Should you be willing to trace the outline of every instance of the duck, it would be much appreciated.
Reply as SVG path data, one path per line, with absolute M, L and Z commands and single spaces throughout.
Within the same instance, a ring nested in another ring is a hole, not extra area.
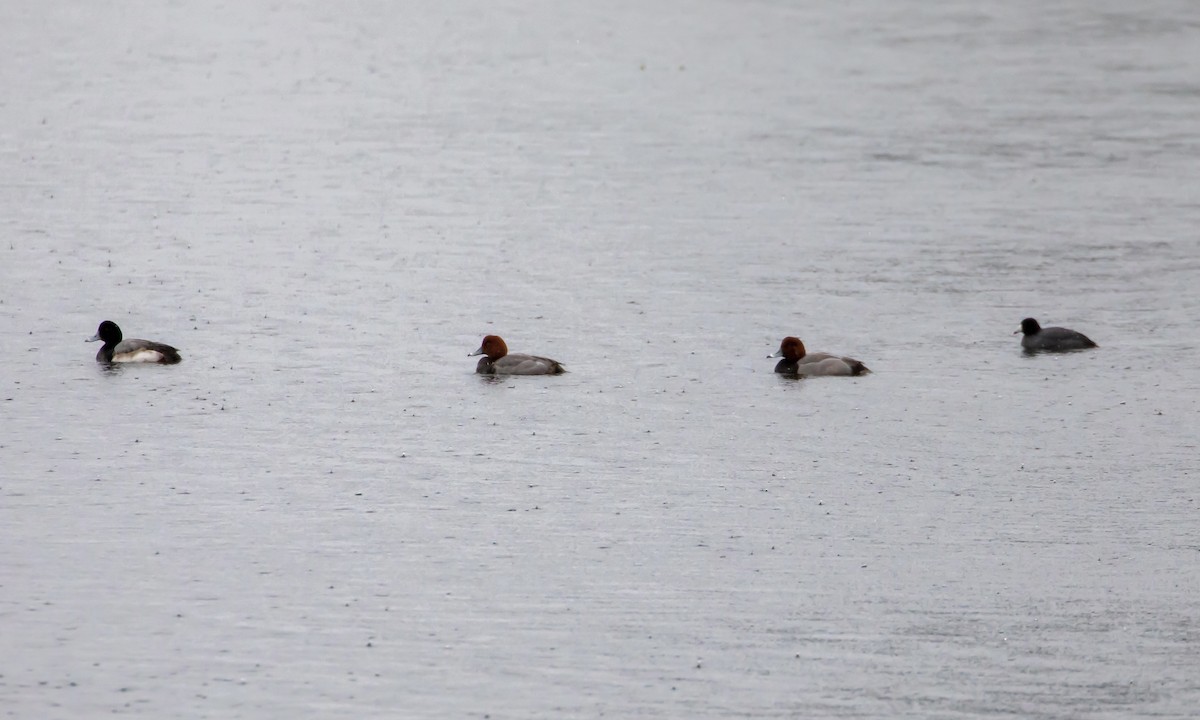
M 1042 328 L 1037 320 L 1033 318 L 1025 318 L 1021 323 L 1021 328 L 1012 334 L 1024 333 L 1020 344 L 1027 351 L 1045 351 L 1058 352 L 1095 348 L 1099 346 L 1088 337 L 1076 331 L 1060 327 L 1052 327 Z
M 99 326 L 95 335 L 84 342 L 104 341 L 104 344 L 96 354 L 96 361 L 102 363 L 143 363 L 178 364 L 182 359 L 177 349 L 166 344 L 140 339 L 124 339 L 120 327 L 114 322 L 105 319 Z
M 488 335 L 483 338 L 480 348 L 468 356 L 484 355 L 477 364 L 476 373 L 498 375 L 555 375 L 567 372 L 562 363 L 548 358 L 524 354 L 509 354 L 507 346 L 501 337 L 494 335 Z
M 767 358 L 783 357 L 774 369 L 776 373 L 796 374 L 804 376 L 857 376 L 872 372 L 861 361 L 852 358 L 836 356 L 828 353 L 807 353 L 803 343 L 798 337 L 788 336 L 782 340 L 779 350 Z

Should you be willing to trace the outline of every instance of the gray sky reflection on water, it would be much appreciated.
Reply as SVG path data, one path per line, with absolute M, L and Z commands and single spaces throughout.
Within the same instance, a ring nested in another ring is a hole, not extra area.
M 0 705 L 13 717 L 375 716 L 618 717 L 1190 717 L 1198 703 L 1195 447 L 1197 290 L 1195 97 L 1200 17 L 1190 4 L 867 4 L 825 8 L 706 2 L 592 9 L 501 2 L 418 8 L 247 3 L 115 9 L 63 3 L 0 11 L 9 181 L 0 186 L 0 315 L 3 319 L 0 467 Z M 102 319 L 181 349 L 182 365 L 102 370 L 83 341 Z M 487 333 L 567 365 L 565 376 L 483 381 L 467 355 Z M 787 381 L 764 356 L 794 333 L 811 348 L 863 359 L 872 376 Z M 1101 346 L 1087 353 L 1025 357 L 1013 332 L 1025 316 L 1083 331 Z

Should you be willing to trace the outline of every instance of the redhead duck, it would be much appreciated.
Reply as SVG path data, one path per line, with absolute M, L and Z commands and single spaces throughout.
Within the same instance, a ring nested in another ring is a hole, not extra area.
M 1025 318 L 1021 324 L 1021 328 L 1012 334 L 1023 333 L 1021 344 L 1026 351 L 1066 351 L 1086 349 L 1098 347 L 1096 343 L 1084 335 L 1076 331 L 1060 327 L 1052 327 L 1042 328 L 1035 318 Z
M 484 337 L 480 348 L 468 356 L 484 355 L 477 364 L 476 372 L 480 374 L 543 375 L 565 373 L 565 368 L 558 362 L 548 358 L 523 354 L 509 354 L 506 344 L 499 336 L 489 335 Z
M 101 341 L 105 342 L 96 355 L 96 361 L 103 363 L 145 363 L 176 364 L 182 360 L 176 348 L 160 343 L 139 339 L 123 339 L 122 331 L 116 323 L 106 320 L 100 324 L 95 335 L 85 342 Z
M 808 354 L 801 340 L 790 336 L 783 339 L 779 351 L 767 357 L 772 358 L 780 357 L 784 358 L 775 366 L 775 372 L 811 376 L 856 376 L 871 372 L 862 362 L 853 358 L 836 356 L 826 353 L 818 353 Z

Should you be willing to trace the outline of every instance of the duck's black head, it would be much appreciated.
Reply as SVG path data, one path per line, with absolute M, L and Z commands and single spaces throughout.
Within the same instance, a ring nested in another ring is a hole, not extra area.
M 107 345 L 115 345 L 121 342 L 123 335 L 121 330 L 117 324 L 111 321 L 106 320 L 100 324 L 96 333 L 89 341 L 102 341 Z

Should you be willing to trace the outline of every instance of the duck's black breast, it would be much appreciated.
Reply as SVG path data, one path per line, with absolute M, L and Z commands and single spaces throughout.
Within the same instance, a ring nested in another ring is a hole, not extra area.
M 774 372 L 777 373 L 781 373 L 794 374 L 798 372 L 799 360 L 789 360 L 785 358 L 779 361 L 775 367 Z

